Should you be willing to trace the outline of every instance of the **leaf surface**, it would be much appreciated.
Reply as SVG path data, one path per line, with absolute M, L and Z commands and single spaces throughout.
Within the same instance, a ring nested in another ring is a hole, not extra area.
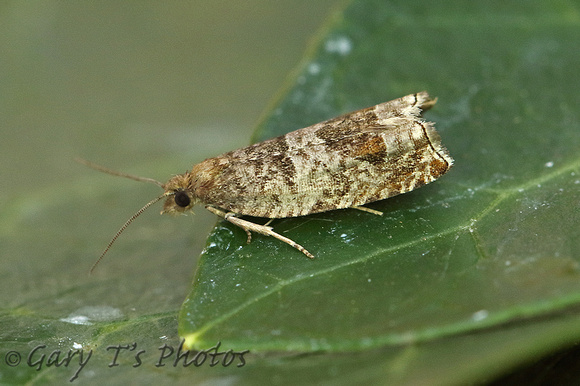
M 337 352 L 368 350 L 393 350 L 396 356 L 406 355 L 408 344 L 419 344 L 414 353 L 432 359 L 473 333 L 477 345 L 458 346 L 458 352 L 444 356 L 472 375 L 479 371 L 461 358 L 479 353 L 481 365 L 508 353 L 516 356 L 493 369 L 496 375 L 535 356 L 569 344 L 580 338 L 577 317 L 569 317 L 580 301 L 580 229 L 580 123 L 577 67 L 580 53 L 572 48 L 579 39 L 578 10 L 572 2 L 561 2 L 559 8 L 533 1 L 523 11 L 518 2 L 510 1 L 491 7 L 480 3 L 452 1 L 434 4 L 355 0 L 328 26 L 304 61 L 287 90 L 258 129 L 255 141 L 273 137 L 344 113 L 423 90 L 440 99 L 437 105 L 424 116 L 434 122 L 457 165 L 445 177 L 419 190 L 369 205 L 385 214 L 381 217 L 353 210 L 342 210 L 293 219 L 276 220 L 271 224 L 276 231 L 306 247 L 317 257 L 311 261 L 287 245 L 259 234 L 246 246 L 244 231 L 223 222 L 216 227 L 200 260 L 193 286 L 180 314 L 180 333 L 193 348 L 219 340 L 236 349 L 249 348 L 256 351 Z M 547 335 L 543 317 L 563 327 Z M 529 339 L 530 329 L 543 338 L 536 341 Z M 493 349 L 482 353 L 481 346 L 489 344 Z M 517 353 L 507 346 L 518 345 Z

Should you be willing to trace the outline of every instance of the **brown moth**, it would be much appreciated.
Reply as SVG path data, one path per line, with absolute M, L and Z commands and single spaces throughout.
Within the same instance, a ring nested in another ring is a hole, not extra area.
M 421 111 L 431 108 L 436 102 L 424 91 L 350 113 L 271 139 L 207 159 L 193 166 L 192 171 L 172 177 L 165 185 L 157 181 L 116 172 L 85 161 L 80 161 L 91 167 L 112 174 L 157 184 L 164 189 L 164 193 L 144 206 L 122 226 L 95 264 L 99 262 L 123 230 L 146 209 L 161 199 L 166 198 L 162 213 L 178 214 L 190 211 L 194 205 L 201 203 L 211 212 L 238 226 L 247 233 L 249 243 L 252 231 L 277 238 L 313 258 L 312 254 L 299 244 L 275 232 L 268 224 L 261 225 L 239 218 L 244 215 L 271 219 L 301 216 L 344 208 L 354 208 L 381 215 L 381 212 L 367 208 L 362 205 L 411 191 L 435 180 L 447 172 L 454 162 L 442 143 L 432 123 L 421 119 Z

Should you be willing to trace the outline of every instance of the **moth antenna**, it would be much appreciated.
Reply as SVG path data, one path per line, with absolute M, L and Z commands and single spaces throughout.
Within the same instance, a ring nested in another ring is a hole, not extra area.
M 145 205 L 126 221 L 122 227 L 118 230 L 105 249 L 95 263 L 94 263 L 89 272 L 90 276 L 94 270 L 99 263 L 103 258 L 108 251 L 116 240 L 127 227 L 139 216 L 147 209 L 151 206 L 167 196 L 174 195 L 174 192 L 167 192 L 152 200 Z
M 152 178 L 136 176 L 131 174 L 125 173 L 110 169 L 98 164 L 89 161 L 81 158 L 75 158 L 76 161 L 95 170 L 112 175 L 126 178 L 142 182 L 146 182 L 155 184 L 161 187 L 163 187 L 162 183 Z

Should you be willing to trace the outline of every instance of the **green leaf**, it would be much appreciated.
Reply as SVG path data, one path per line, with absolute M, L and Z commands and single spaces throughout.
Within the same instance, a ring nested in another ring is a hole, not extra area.
M 438 383 L 462 382 L 498 375 L 536 357 L 575 343 L 580 337 L 577 309 L 580 299 L 580 125 L 579 62 L 579 10 L 574 2 L 562 1 L 556 6 L 540 1 L 527 2 L 505 1 L 492 7 L 486 3 L 454 1 L 432 3 L 397 1 L 362 0 L 353 2 L 328 26 L 299 68 L 292 83 L 259 128 L 254 139 L 261 141 L 337 115 L 426 89 L 440 101 L 425 117 L 434 122 L 457 165 L 445 177 L 419 190 L 369 206 L 385 213 L 380 217 L 350 209 L 272 222 L 274 230 L 306 247 L 317 256 L 312 262 L 288 245 L 257 234 L 247 246 L 244 231 L 222 222 L 214 229 L 199 263 L 193 286 L 179 316 L 179 332 L 191 347 L 206 347 L 218 341 L 233 349 L 300 353 L 335 352 L 305 360 L 330 372 L 338 353 L 358 351 L 357 357 L 375 382 L 387 373 L 399 382 L 410 383 L 435 377 Z M 286 375 L 293 378 L 298 362 L 293 362 Z

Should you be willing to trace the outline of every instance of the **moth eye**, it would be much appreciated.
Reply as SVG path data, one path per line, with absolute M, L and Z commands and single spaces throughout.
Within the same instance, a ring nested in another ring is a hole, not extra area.
M 181 190 L 175 193 L 174 200 L 177 205 L 184 208 L 188 206 L 191 202 L 191 201 L 188 195 L 185 191 Z

